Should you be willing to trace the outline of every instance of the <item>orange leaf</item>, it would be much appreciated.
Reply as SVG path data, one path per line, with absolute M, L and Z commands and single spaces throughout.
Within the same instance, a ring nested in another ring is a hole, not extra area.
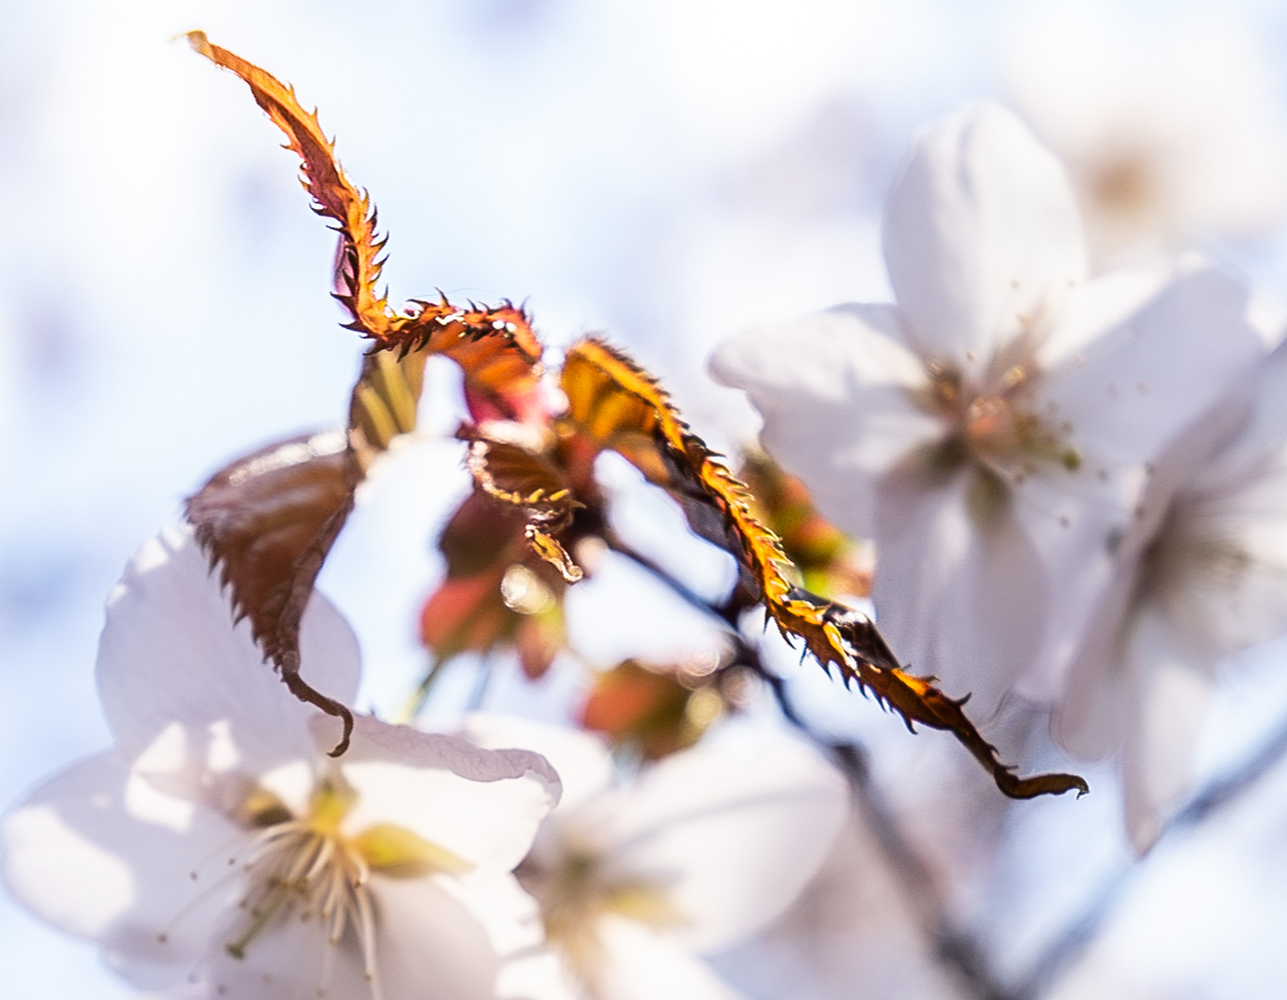
M 999 788 L 1011 798 L 1089 789 L 1078 776 L 1057 774 L 1018 779 L 1000 760 L 961 710 L 964 699 L 954 702 L 932 685 L 933 678 L 917 678 L 905 673 L 873 623 L 855 611 L 804 591 L 789 575 L 795 572 L 776 535 L 757 520 L 750 508 L 750 492 L 682 421 L 658 383 L 624 354 L 594 338 L 586 338 L 568 350 L 561 382 L 569 401 L 569 416 L 589 435 L 634 463 L 647 477 L 675 497 L 695 531 L 736 556 L 765 605 L 767 613 L 785 637 L 798 636 L 825 670 L 834 665 L 847 683 L 854 681 L 873 690 L 882 704 L 898 712 L 910 728 L 915 721 L 950 731 L 990 770 Z
M 304 111 L 292 89 L 259 67 L 210 42 L 204 32 L 192 31 L 186 36 L 195 50 L 240 77 L 249 87 L 257 103 L 288 138 L 287 147 L 301 157 L 304 186 L 313 197 L 315 212 L 336 221 L 342 244 L 337 259 L 335 295 L 353 317 L 349 327 L 376 341 L 376 348 L 447 354 L 460 365 L 472 390 L 493 401 L 501 415 L 516 419 L 529 409 L 539 381 L 541 348 L 524 311 L 507 302 L 496 308 L 458 308 L 443 298 L 438 302 L 413 301 L 408 312 L 399 315 L 388 308 L 387 295 L 376 291 L 383 264 L 381 256 L 388 238 L 376 235 L 376 215 L 367 195 L 348 180 L 334 156 L 333 144 L 322 131 L 315 111 Z
M 554 535 L 569 524 L 575 509 L 583 505 L 573 497 L 562 470 L 544 454 L 517 443 L 485 437 L 478 432 L 470 432 L 473 437 L 467 459 L 467 466 L 478 488 L 493 499 L 523 510 L 528 520 L 523 530 L 530 550 L 541 559 L 558 570 L 566 582 L 575 583 L 582 579 L 583 574 Z
M 351 313 L 354 328 L 377 340 L 386 340 L 398 321 L 388 313 L 386 297 L 374 291 L 383 265 L 379 257 L 387 240 L 376 237 L 376 215 L 365 193 L 350 184 L 334 158 L 333 144 L 322 131 L 315 112 L 306 112 L 297 100 L 294 90 L 257 66 L 210 42 L 203 31 L 191 31 L 186 36 L 194 50 L 237 75 L 249 86 L 257 103 L 288 137 L 287 145 L 303 162 L 303 183 L 313 198 L 315 211 L 336 222 L 343 241 L 337 268 L 338 298 Z

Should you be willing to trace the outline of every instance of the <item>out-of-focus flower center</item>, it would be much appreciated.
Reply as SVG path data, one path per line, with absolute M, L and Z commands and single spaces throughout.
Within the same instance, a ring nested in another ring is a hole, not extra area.
M 305 815 L 296 817 L 275 794 L 258 787 L 244 801 L 236 818 L 256 831 L 240 860 L 249 877 L 249 888 L 239 905 L 246 913 L 240 933 L 225 945 L 229 954 L 240 959 L 262 933 L 287 918 L 314 923 L 325 934 L 330 945 L 337 948 L 351 931 L 360 950 L 363 972 L 374 998 L 381 997 L 376 965 L 376 914 L 369 883 L 373 873 L 395 878 L 414 878 L 438 872 L 462 873 L 470 867 L 467 862 L 405 828 L 390 824 L 375 824 L 356 834 L 343 833 L 342 824 L 358 796 L 337 777 L 318 784 Z M 332 952 L 327 950 L 325 967 L 320 972 L 318 995 L 324 995 Z
M 602 856 L 592 849 L 569 846 L 554 864 L 540 863 L 531 855 L 514 871 L 521 884 L 540 904 L 547 940 L 563 954 L 586 994 L 596 998 L 602 995 L 602 977 L 605 965 L 598 921 L 607 914 L 616 914 L 656 928 L 672 927 L 684 922 L 663 886 L 649 879 L 614 877 L 605 870 Z
M 936 465 L 951 471 L 966 460 L 1014 484 L 1037 472 L 1040 465 L 1053 462 L 1072 472 L 1080 468 L 1080 454 L 1066 442 L 1067 427 L 1052 426 L 1035 412 L 1033 391 L 1038 371 L 1031 365 L 1012 364 L 980 391 L 967 386 L 959 370 L 934 362 L 928 366 L 929 384 L 916 399 L 921 408 L 943 419 L 950 431 L 933 457 Z
M 1089 172 L 1088 184 L 1089 194 L 1096 206 L 1105 213 L 1133 220 L 1155 210 L 1157 198 L 1156 183 L 1146 155 L 1140 151 L 1124 151 L 1117 156 L 1106 160 Z

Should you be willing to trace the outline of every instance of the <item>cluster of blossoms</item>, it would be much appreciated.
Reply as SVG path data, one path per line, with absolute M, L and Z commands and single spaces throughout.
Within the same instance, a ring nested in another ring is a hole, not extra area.
M 99 691 L 116 740 L 113 748 L 56 776 L 13 810 L 4 824 L 5 877 L 10 891 L 50 923 L 102 943 L 110 963 L 135 984 L 168 996 L 442 998 L 647 997 L 662 991 L 715 999 L 737 995 L 700 961 L 700 954 L 741 940 L 786 909 L 821 863 L 847 812 L 843 778 L 801 742 L 773 733 L 687 751 L 626 782 L 616 781 L 610 756 L 598 737 L 561 727 L 494 716 L 473 716 L 460 735 L 433 734 L 359 715 L 347 753 L 328 757 L 339 730 L 336 721 L 296 700 L 264 666 L 245 622 L 232 627 L 227 599 L 190 532 L 174 529 L 145 544 L 110 597 L 98 664 Z M 360 664 L 356 639 L 343 618 L 318 594 L 304 618 L 303 651 L 311 678 L 343 698 L 355 695 Z
M 1287 357 L 1247 321 L 1247 294 L 1230 274 L 1202 258 L 1135 255 L 1131 268 L 1095 273 L 1066 168 L 1010 112 L 975 103 L 919 133 L 887 203 L 883 245 L 896 304 L 851 305 L 728 340 L 711 362 L 717 380 L 746 391 L 764 418 L 762 443 L 773 461 L 806 484 L 818 509 L 767 459 L 749 459 L 748 478 L 784 538 L 763 529 L 748 492 L 682 423 L 655 381 L 594 337 L 570 348 L 556 389 L 522 310 L 420 302 L 395 313 L 374 292 L 381 248 L 367 202 L 340 172 L 321 129 L 276 79 L 194 34 L 194 46 L 239 75 L 291 139 L 319 211 L 341 225 L 337 296 L 378 349 L 363 363 L 347 432 L 272 445 L 216 475 L 187 508 L 194 527 L 169 529 L 142 547 L 109 599 L 96 672 L 113 747 L 58 774 L 11 809 L 3 824 L 3 874 L 10 892 L 51 924 L 102 944 L 108 961 L 137 987 L 165 997 L 583 1000 L 734 999 L 742 995 L 708 958 L 749 940 L 795 906 L 844 837 L 851 783 L 806 740 L 736 687 L 750 673 L 778 683 L 741 629 L 742 613 L 758 605 L 828 667 L 870 686 L 907 720 L 954 732 L 1016 797 L 1086 787 L 1066 774 L 1022 786 L 930 673 L 984 722 L 1021 703 L 1048 709 L 1056 740 L 1081 758 L 1121 754 L 1129 834 L 1146 851 L 1184 791 L 1215 667 L 1229 653 L 1287 632 Z M 424 605 L 422 639 L 434 662 L 412 704 L 422 708 L 441 666 L 459 655 L 510 652 L 531 681 L 547 675 L 572 644 L 561 601 L 608 548 L 635 560 L 726 631 L 709 670 L 653 669 L 630 659 L 596 675 L 574 726 L 464 711 L 449 734 L 352 712 L 361 670 L 356 636 L 312 584 L 369 465 L 413 427 L 427 353 L 449 355 L 464 370 L 467 417 L 459 432 L 474 490 L 442 528 L 446 576 Z M 693 530 L 742 561 L 743 574 L 723 604 L 702 598 L 618 536 L 596 464 L 612 450 L 678 501 Z M 863 616 L 804 588 L 867 590 L 887 642 Z M 851 562 L 855 539 L 872 547 L 876 568 Z M 797 582 L 779 572 L 789 553 L 806 570 Z
M 716 379 L 747 391 L 764 418 L 763 445 L 811 488 L 822 512 L 855 536 L 873 540 L 878 557 L 872 597 L 882 629 L 907 661 L 973 696 L 972 706 L 986 720 L 1008 701 L 1025 699 L 1054 707 L 1054 732 L 1067 749 L 1091 758 L 1122 749 L 1128 820 L 1137 848 L 1147 847 L 1184 788 L 1212 669 L 1224 655 L 1287 631 L 1287 586 L 1281 541 L 1287 520 L 1280 503 L 1287 428 L 1281 416 L 1282 350 L 1271 353 L 1246 316 L 1247 294 L 1226 270 L 1191 255 L 1092 275 L 1079 214 L 1063 167 L 1012 114 L 993 104 L 976 104 L 924 129 L 914 142 L 885 208 L 884 250 L 896 305 L 844 305 L 800 321 L 747 333 L 725 343 L 711 363 Z

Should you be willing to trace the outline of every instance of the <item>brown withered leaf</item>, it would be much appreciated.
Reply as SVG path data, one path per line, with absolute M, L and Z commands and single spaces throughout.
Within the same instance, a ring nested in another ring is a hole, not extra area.
M 336 755 L 346 749 L 353 721 L 349 709 L 311 687 L 300 674 L 299 632 L 301 619 L 321 567 L 354 504 L 354 493 L 374 459 L 400 434 L 413 430 L 423 377 L 424 355 L 412 355 L 400 361 L 390 354 L 367 355 L 351 397 L 349 432 L 337 430 L 294 438 L 267 447 L 236 461 L 215 474 L 186 504 L 186 515 L 226 587 L 230 587 L 235 616 L 249 618 L 253 636 L 294 695 L 343 720 L 344 730 Z
M 766 612 L 786 638 L 799 637 L 825 670 L 835 666 L 847 683 L 857 681 L 861 689 L 873 691 L 880 703 L 898 712 L 911 729 L 916 722 L 951 732 L 991 771 L 998 787 L 1008 796 L 1020 798 L 1089 788 L 1081 777 L 1059 773 L 1019 779 L 961 711 L 965 699 L 951 700 L 934 686 L 934 678 L 909 676 L 867 617 L 802 589 L 790 575 L 795 569 L 782 551 L 778 537 L 752 515 L 748 490 L 682 421 L 658 383 L 625 355 L 600 340 L 587 337 L 568 350 L 561 383 L 569 402 L 568 416 L 604 447 L 617 450 L 649 479 L 676 498 L 695 532 L 734 554 L 764 604 Z
M 291 439 L 266 447 L 218 471 L 186 504 L 186 516 L 196 529 L 197 538 L 220 573 L 222 583 L 230 589 L 236 618 L 250 618 L 252 635 L 294 695 L 345 721 L 341 747 L 346 746 L 353 719 L 347 708 L 311 687 L 300 674 L 299 631 L 301 618 L 321 566 L 352 507 L 354 490 L 361 477 L 360 468 L 343 432 L 333 431 Z

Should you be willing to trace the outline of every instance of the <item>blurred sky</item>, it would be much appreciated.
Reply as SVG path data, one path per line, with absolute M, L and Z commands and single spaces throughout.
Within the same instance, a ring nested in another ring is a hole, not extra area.
M 171 39 L 191 27 L 296 85 L 304 104 L 317 105 L 349 176 L 370 190 L 391 239 L 387 277 L 394 302 L 443 290 L 455 299 L 526 301 L 551 344 L 605 331 L 668 382 L 694 426 L 730 449 L 756 427 L 747 407 L 703 378 L 703 357 L 718 339 L 755 322 L 888 295 L 879 250 L 879 206 L 913 128 L 975 96 L 1001 95 L 1023 26 L 1038 16 L 1080 18 L 1096 10 L 1115 47 L 1144 52 L 1186 17 L 1242 31 L 1263 51 L 1271 103 L 1287 109 L 1287 8 L 1272 2 L 1084 4 L 945 0 L 753 2 L 749 0 L 423 0 L 419 2 L 52 0 L 0 6 L 0 163 L 9 233 L 0 250 L 0 642 L 0 804 L 71 759 L 107 745 L 91 679 L 103 599 L 134 547 L 179 513 L 181 500 L 223 462 L 265 441 L 341 420 L 361 349 L 327 294 L 334 244 L 295 180 L 297 166 L 242 84 Z M 338 550 L 325 582 L 357 624 L 367 652 L 416 668 L 410 615 L 436 567 L 419 543 L 464 483 L 451 447 L 429 441 L 425 463 L 388 474 Z M 0 899 L 0 979 L 10 997 L 132 996 L 99 962 L 93 946 L 72 944 Z M 1218 247 L 1273 298 L 1287 300 L 1287 258 L 1280 232 Z M 357 575 L 371 551 L 394 554 L 410 535 L 415 553 L 382 582 L 398 597 L 380 601 Z M 429 424 L 450 432 L 454 397 L 444 386 Z M 1265 977 L 1253 965 L 1230 995 L 1251 996 Z

